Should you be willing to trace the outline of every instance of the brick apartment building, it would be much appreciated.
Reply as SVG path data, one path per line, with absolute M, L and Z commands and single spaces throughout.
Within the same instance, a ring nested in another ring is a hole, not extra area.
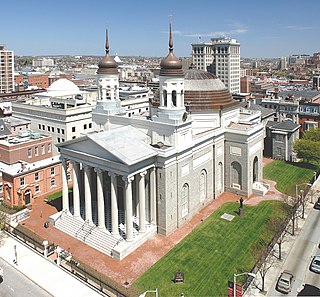
M 61 162 L 58 156 L 52 156 L 52 141 L 51 137 L 41 135 L 38 133 L 33 133 L 29 130 L 19 131 L 18 135 L 12 135 L 6 126 L 4 121 L 0 119 L 0 170 L 2 175 L 3 203 L 12 206 L 17 206 L 32 205 L 35 199 L 61 190 L 62 186 L 61 173 Z M 71 182 L 71 176 L 68 175 L 69 182 Z

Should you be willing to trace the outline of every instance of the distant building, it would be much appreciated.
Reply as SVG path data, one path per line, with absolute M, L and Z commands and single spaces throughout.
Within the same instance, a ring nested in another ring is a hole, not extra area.
M 299 123 L 301 124 L 300 131 L 301 133 L 305 131 L 307 131 L 313 128 L 320 128 L 320 100 L 300 100 L 299 105 Z
M 312 89 L 316 90 L 320 90 L 320 76 L 313 76 L 312 81 Z
M 220 38 L 212 38 L 210 43 L 203 43 L 201 42 L 192 44 L 192 53 L 193 63 L 196 68 L 200 70 L 204 70 L 212 73 L 218 77 L 226 86 L 231 93 L 240 93 L 240 43 L 235 40 L 225 37 Z
M 60 79 L 52 84 L 46 92 L 40 93 L 33 98 L 27 99 L 22 102 L 18 101 L 12 103 L 12 111 L 14 116 L 23 119 L 31 121 L 31 129 L 36 132 L 52 136 L 53 143 L 54 145 L 61 142 L 75 138 L 92 131 L 92 116 L 91 114 L 93 106 L 89 103 L 91 99 L 91 92 L 80 91 L 76 85 L 67 79 Z M 59 154 L 55 146 L 52 151 L 54 155 Z
M 281 57 L 280 60 L 279 65 L 279 69 L 282 70 L 288 69 L 288 64 L 287 57 Z
M 54 65 L 54 60 L 50 58 L 37 58 L 32 60 L 32 66 L 35 67 L 53 67 Z
M 13 51 L 7 50 L 4 45 L 0 45 L 0 93 L 9 93 L 14 91 L 14 55 Z

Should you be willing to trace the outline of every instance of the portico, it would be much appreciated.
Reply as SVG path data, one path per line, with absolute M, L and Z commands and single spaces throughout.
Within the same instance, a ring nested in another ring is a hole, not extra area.
M 137 237 L 141 237 L 149 230 L 147 226 L 152 226 L 156 231 L 157 218 L 156 203 L 156 170 L 154 159 L 157 153 L 152 147 L 139 140 L 131 139 L 141 133 L 132 127 L 128 126 L 117 129 L 115 132 L 112 131 L 89 135 L 71 141 L 66 145 L 59 147 L 61 155 L 62 167 L 62 212 L 82 222 L 82 228 L 90 230 L 95 227 L 115 238 L 119 243 L 124 239 L 126 243 L 133 242 Z M 73 188 L 72 195 L 68 195 L 68 176 L 73 176 Z M 130 142 L 121 153 L 121 159 L 116 158 L 122 145 L 123 148 L 124 142 Z M 87 157 L 86 151 L 90 151 L 90 158 Z M 73 150 L 73 144 L 77 145 L 77 150 Z

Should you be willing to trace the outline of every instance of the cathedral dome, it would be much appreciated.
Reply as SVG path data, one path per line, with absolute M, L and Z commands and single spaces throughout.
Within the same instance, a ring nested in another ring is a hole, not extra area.
M 221 80 L 210 73 L 205 71 L 193 69 L 185 70 L 184 77 L 185 75 L 184 87 L 185 91 L 184 98 L 185 105 L 188 111 L 219 110 L 220 110 L 236 106 L 240 103 L 233 99 L 230 93 L 226 87 Z
M 106 44 L 105 46 L 106 54 L 100 62 L 99 61 L 98 67 L 97 74 L 118 74 L 117 65 L 117 64 L 113 58 L 109 55 L 109 49 L 108 34 L 108 30 L 106 30 Z

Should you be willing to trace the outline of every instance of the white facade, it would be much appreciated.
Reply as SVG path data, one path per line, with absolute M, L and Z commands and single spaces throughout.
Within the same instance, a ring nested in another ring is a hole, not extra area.
M 13 51 L 8 50 L 3 46 L 5 45 L 0 45 L 0 93 L 9 93 L 14 91 L 14 55 Z
M 231 93 L 240 93 L 240 44 L 235 39 L 223 38 L 212 38 L 210 43 L 196 43 L 192 44 L 192 53 L 193 63 L 197 69 L 208 71 L 212 73 L 218 77 L 224 83 Z

